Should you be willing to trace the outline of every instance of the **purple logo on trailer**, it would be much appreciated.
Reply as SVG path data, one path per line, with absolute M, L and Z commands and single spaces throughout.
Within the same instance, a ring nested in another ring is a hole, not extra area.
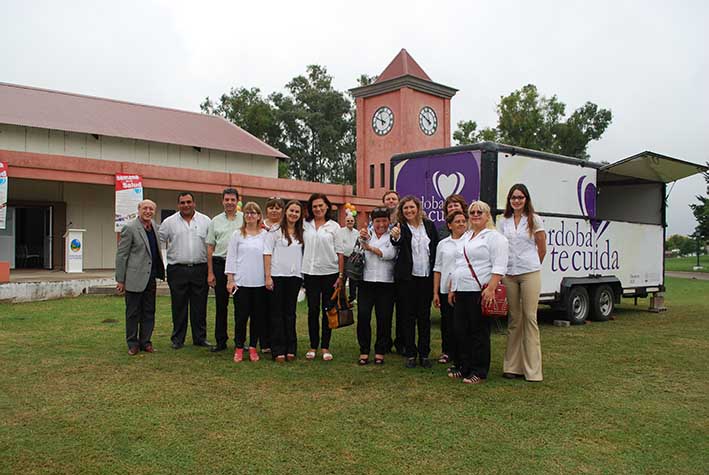
M 446 198 L 454 194 L 460 194 L 469 202 L 479 199 L 480 193 L 480 151 L 473 151 L 410 159 L 404 162 L 399 169 L 395 176 L 396 190 L 401 196 L 412 195 L 420 199 L 425 213 L 438 226 L 444 223 L 444 214 L 443 205 Z
M 590 218 L 590 223 L 592 228 L 596 234 L 596 237 L 600 237 L 610 224 L 609 221 L 603 221 L 594 219 L 596 216 L 596 203 L 597 191 L 596 186 L 592 183 L 587 183 L 584 189 L 583 184 L 587 176 L 581 176 L 577 183 L 577 195 L 580 209 L 582 214 Z

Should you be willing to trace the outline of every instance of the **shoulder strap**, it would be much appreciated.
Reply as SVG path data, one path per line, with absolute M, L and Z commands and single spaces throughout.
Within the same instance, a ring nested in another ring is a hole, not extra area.
M 467 255 L 466 248 L 465 250 L 465 245 L 463 245 L 464 256 L 466 260 L 469 269 L 473 277 L 476 281 L 481 289 L 483 288 L 483 287 L 478 278 L 475 272 Z M 473 239 L 474 235 L 470 237 L 469 241 Z

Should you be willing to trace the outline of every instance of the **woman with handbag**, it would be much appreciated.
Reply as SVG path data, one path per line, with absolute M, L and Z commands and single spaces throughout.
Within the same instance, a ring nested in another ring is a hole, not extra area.
M 503 377 L 510 379 L 524 378 L 528 381 L 538 382 L 543 380 L 540 336 L 537 321 L 537 309 L 541 286 L 541 265 L 546 253 L 546 235 L 541 218 L 535 212 L 528 189 L 524 184 L 514 184 L 508 192 L 504 217 L 497 222 L 497 229 L 509 240 L 509 258 L 507 271 L 503 281 L 507 289 L 509 305 L 508 336 L 503 368 Z
M 315 358 L 317 349 L 320 345 L 323 361 L 332 361 L 333 356 L 329 348 L 331 333 L 328 322 L 325 306 L 330 302 L 334 289 L 343 285 L 344 279 L 344 264 L 343 251 L 339 241 L 336 237 L 340 227 L 337 222 L 329 218 L 331 206 L 330 202 L 326 195 L 321 193 L 313 193 L 307 201 L 308 218 L 304 224 L 304 251 L 302 267 L 308 307 L 308 324 L 310 343 L 310 348 L 306 354 L 306 359 L 311 361 Z M 320 327 L 322 327 L 322 339 L 320 339 Z
M 267 233 L 261 226 L 262 215 L 260 207 L 254 202 L 249 202 L 243 207 L 244 221 L 240 231 L 234 232 L 229 243 L 226 257 L 225 272 L 227 276 L 227 291 L 234 296 L 236 348 L 234 355 L 234 363 L 240 363 L 243 358 L 247 321 L 249 321 L 249 360 L 253 362 L 260 360 L 256 347 L 257 340 L 262 330 L 263 321 L 266 317 L 264 267 L 263 256 L 264 240 Z
M 371 313 L 374 308 L 376 320 L 375 364 L 380 365 L 384 363 L 384 356 L 390 341 L 391 323 L 395 299 L 394 276 L 394 260 L 396 256 L 396 248 L 392 245 L 388 230 L 390 222 L 389 218 L 390 212 L 386 207 L 373 208 L 371 215 L 372 221 L 372 235 L 366 227 L 360 230 L 361 245 L 365 252 L 363 279 L 360 283 L 360 292 L 357 319 L 357 335 L 360 351 L 358 365 L 366 365 L 369 361 L 369 354 L 371 343 Z
M 272 354 L 275 362 L 295 361 L 297 346 L 296 321 L 297 298 L 302 282 L 301 272 L 303 253 L 303 226 L 304 210 L 302 204 L 298 201 L 290 201 L 286 206 L 280 225 L 268 234 L 265 241 L 263 255 L 265 274 L 265 287 L 271 294 L 269 306 L 270 312 L 269 316 L 272 342 Z
M 458 251 L 454 272 L 452 278 L 452 288 L 448 295 L 449 301 L 454 307 L 454 319 L 457 338 L 457 350 L 460 358 L 459 369 L 460 373 L 451 374 L 452 377 L 462 377 L 465 384 L 478 384 L 484 382 L 488 375 L 490 367 L 490 319 L 483 316 L 482 305 L 493 303 L 495 296 L 495 291 L 507 268 L 508 254 L 508 244 L 506 238 L 495 230 L 489 206 L 481 201 L 474 201 L 468 208 L 470 233 Z
M 466 211 L 456 210 L 447 214 L 446 220 L 450 235 L 439 242 L 436 252 L 436 258 L 434 267 L 433 288 L 433 302 L 435 307 L 440 309 L 441 321 L 442 353 L 438 361 L 442 364 L 448 364 L 451 360 L 455 363 L 448 370 L 448 374 L 458 373 L 459 359 L 457 355 L 453 319 L 453 308 L 448 301 L 448 295 L 451 284 L 451 276 L 454 270 L 459 247 L 464 244 L 468 233 L 468 221 Z
M 416 368 L 418 354 L 420 366 L 428 369 L 432 366 L 429 359 L 430 347 L 430 314 L 432 298 L 433 267 L 435 259 L 436 248 L 439 240 L 438 234 L 432 221 L 425 217 L 420 201 L 412 195 L 404 197 L 399 203 L 397 224 L 390 231 L 392 244 L 399 249 L 394 271 L 398 305 L 397 312 L 401 312 L 406 360 L 406 368 Z M 416 345 L 416 330 L 418 326 L 418 345 Z

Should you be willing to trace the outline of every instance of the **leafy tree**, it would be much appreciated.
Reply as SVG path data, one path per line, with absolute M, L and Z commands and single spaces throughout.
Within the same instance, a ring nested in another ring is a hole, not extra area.
M 612 121 L 611 110 L 601 109 L 595 104 L 588 102 L 576 110 L 565 120 L 565 104 L 559 101 L 556 95 L 549 98 L 539 94 L 535 85 L 529 84 L 501 98 L 497 106 L 498 122 L 497 127 L 478 130 L 475 121 L 460 121 L 453 137 L 459 144 L 473 143 L 483 140 L 491 140 L 522 147 L 571 156 L 588 160 L 587 148 L 590 141 L 599 139 Z
M 697 222 L 697 226 L 694 235 L 705 243 L 709 240 L 709 172 L 704 172 L 703 175 L 707 185 L 707 192 L 705 196 L 695 196 L 699 202 L 698 204 L 691 204 L 690 206 Z M 707 166 L 709 166 L 709 162 L 707 162 Z
M 355 128 L 353 104 L 347 95 L 332 88 L 332 78 L 324 67 L 310 64 L 306 69 L 306 74 L 295 77 L 285 86 L 287 93 L 273 93 L 264 98 L 258 88 L 232 88 L 228 94 L 223 94 L 215 105 L 208 97 L 200 106 L 203 112 L 220 115 L 289 156 L 289 160 L 280 162 L 279 176 L 320 182 L 355 183 Z M 359 80 L 372 80 L 363 74 Z

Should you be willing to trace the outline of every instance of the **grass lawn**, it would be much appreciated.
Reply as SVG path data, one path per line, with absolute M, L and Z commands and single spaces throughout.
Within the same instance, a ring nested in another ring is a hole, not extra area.
M 689 257 L 665 258 L 665 270 L 670 271 L 702 272 L 709 272 L 709 255 L 701 255 L 699 258 L 700 265 L 704 268 L 698 271 L 693 270 L 693 267 L 696 266 L 697 260 L 697 256 Z
M 708 473 L 709 464 L 709 282 L 668 278 L 667 313 L 645 313 L 647 302 L 621 304 L 614 321 L 564 328 L 541 324 L 545 382 L 535 383 L 500 378 L 505 336 L 494 334 L 491 380 L 477 387 L 448 380 L 443 364 L 430 369 L 405 370 L 401 357 L 390 356 L 383 367 L 356 365 L 357 350 L 354 327 L 334 331 L 332 349 L 336 360 L 307 362 L 302 357 L 307 346 L 305 309 L 299 308 L 299 360 L 279 367 L 269 360 L 234 365 L 231 352 L 214 354 L 190 345 L 176 352 L 169 347 L 170 322 L 169 298 L 159 298 L 158 320 L 153 340 L 159 353 L 127 357 L 124 341 L 123 300 L 113 297 L 90 297 L 16 305 L 0 304 L 0 473 L 297 473 L 411 474 L 416 473 Z M 440 348 L 439 318 L 434 317 L 434 356 Z

